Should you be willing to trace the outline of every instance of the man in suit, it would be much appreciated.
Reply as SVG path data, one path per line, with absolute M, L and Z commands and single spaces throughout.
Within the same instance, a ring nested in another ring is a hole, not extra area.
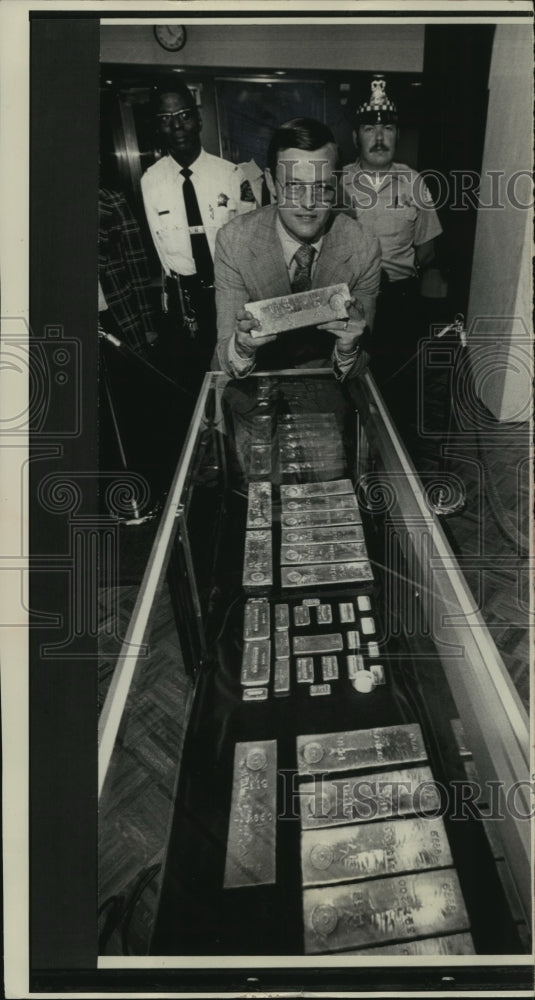
M 338 152 L 332 133 L 325 125 L 313 119 L 297 118 L 276 129 L 269 146 L 265 176 L 273 204 L 248 215 L 235 218 L 218 232 L 214 257 L 218 337 L 215 365 L 234 377 L 246 376 L 255 368 L 266 370 L 296 367 L 325 367 L 332 364 L 337 378 L 359 375 L 366 365 L 368 353 L 360 342 L 364 330 L 372 327 L 380 274 L 380 247 L 376 238 L 366 234 L 358 222 L 341 213 L 335 213 Z M 250 336 L 259 323 L 243 308 L 247 302 L 323 287 L 346 281 L 350 290 L 349 319 L 268 336 Z

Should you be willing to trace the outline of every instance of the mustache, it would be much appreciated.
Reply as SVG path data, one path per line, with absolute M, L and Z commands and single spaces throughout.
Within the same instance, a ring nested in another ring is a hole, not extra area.
M 381 143 L 379 143 L 374 145 L 371 149 L 371 151 L 387 151 L 387 147 Z

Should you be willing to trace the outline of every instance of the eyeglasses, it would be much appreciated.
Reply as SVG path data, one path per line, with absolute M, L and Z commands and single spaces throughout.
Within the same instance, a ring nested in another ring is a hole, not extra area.
M 313 193 L 315 202 L 325 202 L 329 203 L 333 201 L 335 197 L 335 189 L 332 185 L 321 182 L 306 182 L 292 181 L 284 183 L 278 181 L 288 201 L 295 202 L 299 202 L 307 195 L 310 189 Z
M 195 109 L 189 108 L 191 109 L 186 109 L 168 113 L 159 113 L 155 116 L 159 119 L 161 126 L 169 126 L 175 118 L 181 123 L 185 123 L 193 119 L 196 113 Z

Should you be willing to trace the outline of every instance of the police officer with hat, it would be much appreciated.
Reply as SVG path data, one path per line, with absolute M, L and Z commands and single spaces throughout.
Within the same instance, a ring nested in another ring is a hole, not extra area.
M 407 416 L 407 391 L 416 393 L 416 355 L 418 339 L 424 334 L 419 286 L 422 271 L 431 265 L 435 257 L 434 240 L 443 232 L 430 193 L 421 176 L 407 165 L 394 160 L 399 135 L 397 107 L 387 93 L 385 77 L 377 73 L 372 79 L 370 96 L 357 107 L 353 136 L 358 155 L 357 160 L 343 168 L 344 205 L 351 210 L 365 230 L 379 238 L 382 260 L 382 283 L 378 299 L 374 335 L 375 350 L 370 365 L 394 416 Z

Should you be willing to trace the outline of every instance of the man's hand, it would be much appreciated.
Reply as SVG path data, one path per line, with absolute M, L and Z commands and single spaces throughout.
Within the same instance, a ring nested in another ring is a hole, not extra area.
M 337 339 L 337 347 L 339 354 L 351 354 L 355 352 L 366 325 L 363 307 L 356 299 L 351 299 L 346 301 L 345 306 L 350 318 L 346 320 L 337 320 L 318 325 L 318 329 L 325 330 L 334 334 Z
M 258 348 L 276 339 L 278 334 L 273 334 L 261 337 L 251 337 L 251 329 L 261 329 L 259 321 L 255 318 L 247 310 L 242 310 L 236 314 L 235 343 L 237 353 L 243 358 L 252 359 L 256 353 Z

